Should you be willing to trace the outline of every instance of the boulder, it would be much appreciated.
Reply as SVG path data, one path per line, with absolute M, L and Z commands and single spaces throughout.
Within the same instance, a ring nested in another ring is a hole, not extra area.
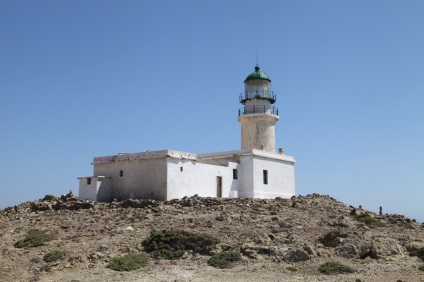
M 400 255 L 405 255 L 406 253 L 406 249 L 397 241 L 393 239 L 389 238 L 380 238 L 374 243 L 373 243 L 372 247 L 375 251 L 377 258 L 384 258 L 389 256 Z
M 285 252 L 283 255 L 284 260 L 289 261 L 287 262 L 292 262 L 305 261 L 310 259 L 310 255 L 304 250 L 299 248 L 294 248 Z
M 246 243 L 241 246 L 241 251 L 242 253 L 247 255 L 248 257 L 252 252 L 252 250 L 255 254 L 266 255 L 271 255 L 275 254 L 275 253 L 274 249 L 269 247 L 270 246 L 265 246 L 260 244 L 250 243 Z
M 318 240 L 326 247 L 336 247 L 343 242 L 345 238 L 348 238 L 348 234 L 346 233 L 344 233 L 338 230 L 334 230 L 326 234 Z
M 347 243 L 337 248 L 336 251 L 337 255 L 347 258 L 358 258 L 359 256 L 359 251 L 358 249 L 355 245 L 351 243 Z

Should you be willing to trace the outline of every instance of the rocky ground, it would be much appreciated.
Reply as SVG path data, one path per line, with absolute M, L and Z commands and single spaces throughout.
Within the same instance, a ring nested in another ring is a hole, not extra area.
M 163 202 L 148 200 L 129 200 L 120 202 L 102 203 L 79 201 L 71 193 L 60 197 L 47 196 L 43 199 L 0 210 L 0 281 L 227 281 L 424 281 L 424 271 L 417 269 L 424 264 L 419 258 L 409 256 L 409 251 L 424 247 L 424 225 L 399 215 L 379 215 L 346 205 L 330 197 L 316 194 L 288 199 L 225 199 L 193 197 Z M 207 264 L 208 257 L 187 252 L 180 260 L 150 260 L 147 267 L 128 272 L 116 272 L 105 267 L 112 259 L 128 253 L 144 252 L 141 242 L 154 229 L 175 229 L 212 234 L 222 241 L 211 253 L 229 249 L 241 251 L 244 261 L 231 269 L 216 269 Z M 14 244 L 25 237 L 34 228 L 55 236 L 53 240 L 39 247 L 15 248 Z M 327 275 L 318 272 L 319 265 L 329 261 L 337 261 L 354 268 L 354 273 Z M 63 250 L 66 256 L 59 261 L 47 263 L 43 261 L 43 255 L 52 250 Z M 384 227 L 356 221 L 353 216 L 367 213 Z

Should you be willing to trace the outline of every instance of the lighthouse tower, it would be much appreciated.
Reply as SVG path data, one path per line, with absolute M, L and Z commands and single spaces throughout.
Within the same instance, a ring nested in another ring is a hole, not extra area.
M 277 107 L 272 106 L 276 100 L 276 95 L 271 89 L 271 80 L 264 72 L 260 71 L 260 67 L 256 64 L 255 71 L 248 75 L 244 82 L 245 86 L 245 91 L 240 94 L 239 101 L 245 106 L 239 110 L 239 116 L 238 120 L 241 124 L 241 149 L 244 150 L 257 149 L 275 153 L 275 124 L 279 119 Z

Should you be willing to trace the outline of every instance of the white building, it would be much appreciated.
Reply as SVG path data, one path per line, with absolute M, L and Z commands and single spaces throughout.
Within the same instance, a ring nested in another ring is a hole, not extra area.
M 114 199 L 143 198 L 159 200 L 168 200 L 196 194 L 203 197 L 223 197 L 272 198 L 279 197 L 288 198 L 295 195 L 294 158 L 283 154 L 282 148 L 276 154 L 275 139 L 275 123 L 279 120 L 278 109 L 272 106 L 276 100 L 276 95 L 271 89 L 271 79 L 256 66 L 255 71 L 248 76 L 245 81 L 245 90 L 238 99 L 245 106 L 239 110 L 239 121 L 241 125 L 241 150 L 201 154 L 196 154 L 171 150 L 151 151 L 136 153 L 122 154 L 93 158 L 94 172 L 93 176 L 79 177 L 79 198 L 85 200 L 110 201 Z

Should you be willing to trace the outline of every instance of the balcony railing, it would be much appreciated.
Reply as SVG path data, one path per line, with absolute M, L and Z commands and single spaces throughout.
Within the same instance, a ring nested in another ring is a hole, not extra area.
M 271 106 L 245 106 L 244 108 L 240 108 L 238 114 L 240 116 L 248 114 L 252 114 L 263 113 L 277 115 L 278 117 L 278 108 Z
M 277 98 L 276 93 L 275 93 L 272 91 L 265 92 L 259 91 L 257 92 L 244 92 L 239 95 L 239 102 L 243 104 L 245 104 L 246 99 L 247 100 L 256 99 L 265 99 L 269 100 L 271 104 L 275 103 L 275 102 Z

